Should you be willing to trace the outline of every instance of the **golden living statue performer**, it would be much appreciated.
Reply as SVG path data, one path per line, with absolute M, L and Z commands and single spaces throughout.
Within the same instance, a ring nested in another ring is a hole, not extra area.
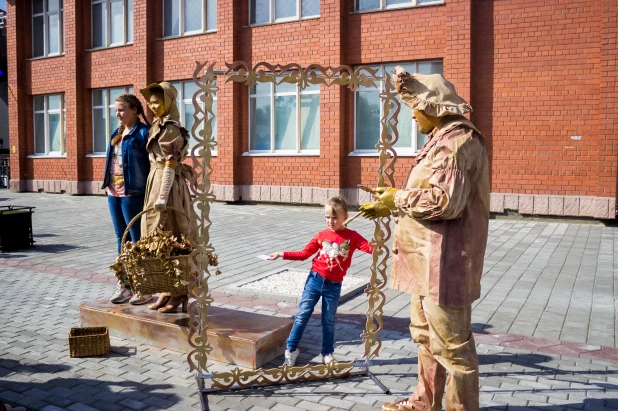
M 190 217 L 191 203 L 190 193 L 186 180 L 190 180 L 192 173 L 192 167 L 182 163 L 188 153 L 188 145 L 189 133 L 180 123 L 179 114 L 176 103 L 177 91 L 169 82 L 153 83 L 140 91 L 146 100 L 149 108 L 155 115 L 150 131 L 146 148 L 148 152 L 151 166 L 146 186 L 144 209 L 154 207 L 155 211 L 147 213 L 142 217 L 141 224 L 142 237 L 155 233 L 157 227 L 165 231 L 170 231 L 177 237 L 183 235 L 188 237 L 192 227 L 190 220 L 175 211 L 165 211 L 166 206 L 182 209 Z M 173 312 L 181 303 L 186 312 L 187 295 L 172 295 L 165 293 L 160 295 L 157 303 L 149 305 L 150 309 L 162 312 Z
M 393 78 L 403 102 L 411 107 L 421 133 L 430 133 L 428 141 L 416 158 L 404 189 L 379 188 L 374 191 L 379 201 L 361 206 L 364 218 L 386 217 L 393 212 L 398 215 L 398 222 L 394 232 L 391 289 L 412 293 L 410 330 L 413 340 L 419 344 L 418 361 L 418 383 L 415 390 L 408 399 L 384 404 L 381 410 L 441 410 L 446 383 L 446 410 L 479 410 L 479 386 L 478 361 L 471 325 L 471 303 L 480 297 L 480 282 L 488 233 L 489 205 L 490 200 L 489 189 L 488 159 L 483 135 L 462 115 L 473 110 L 456 92 L 454 86 L 440 75 L 407 74 L 402 67 L 396 67 Z

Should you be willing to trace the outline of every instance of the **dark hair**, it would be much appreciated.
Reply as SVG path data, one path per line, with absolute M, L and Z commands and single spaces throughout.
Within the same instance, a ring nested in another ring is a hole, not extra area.
M 344 198 L 340 196 L 330 198 L 325 205 L 330 207 L 334 209 L 337 209 L 341 211 L 345 214 L 349 213 L 348 212 L 348 206 L 347 202 Z
M 146 117 L 143 106 L 139 99 L 135 95 L 131 94 L 121 94 L 114 100 L 126 105 L 131 109 L 136 109 L 138 116 L 142 115 L 141 116 L 144 122 L 148 125 L 150 124 Z

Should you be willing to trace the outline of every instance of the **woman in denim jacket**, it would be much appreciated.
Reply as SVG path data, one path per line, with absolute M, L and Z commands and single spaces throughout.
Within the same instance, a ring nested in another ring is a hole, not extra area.
M 120 253 L 122 236 L 128 224 L 143 208 L 146 183 L 150 167 L 146 146 L 150 125 L 145 116 L 143 106 L 136 96 L 129 94 L 124 94 L 117 97 L 115 101 L 116 116 L 120 123 L 119 127 L 112 133 L 107 151 L 104 180 L 102 187 L 107 192 L 108 204 L 117 239 L 118 252 Z M 128 300 L 132 304 L 142 304 L 148 302 L 152 297 L 148 295 L 138 296 L 132 296 L 130 288 L 118 285 L 116 291 L 110 299 L 111 303 L 122 303 Z M 140 221 L 136 221 L 129 230 L 128 240 L 135 242 L 140 239 Z M 139 120 L 140 114 L 146 125 Z

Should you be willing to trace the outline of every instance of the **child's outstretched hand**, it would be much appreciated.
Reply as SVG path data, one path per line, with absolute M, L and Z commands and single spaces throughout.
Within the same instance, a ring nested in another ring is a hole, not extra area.
M 269 257 L 269 260 L 275 260 L 279 258 L 283 258 L 284 253 L 282 252 L 273 252 L 275 253 L 271 253 Z

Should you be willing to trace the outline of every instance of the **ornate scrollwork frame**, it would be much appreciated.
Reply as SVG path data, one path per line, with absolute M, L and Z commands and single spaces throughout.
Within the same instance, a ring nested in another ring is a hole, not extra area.
M 226 63 L 227 69 L 216 79 L 215 63 L 196 63 L 193 80 L 199 88 L 193 96 L 194 122 L 191 132 L 197 144 L 190 150 L 192 165 L 196 173 L 190 183 L 190 188 L 195 197 L 193 204 L 199 211 L 191 216 L 197 222 L 198 230 L 189 237 L 195 249 L 190 258 L 193 280 L 190 286 L 190 297 L 196 299 L 189 305 L 190 321 L 188 340 L 193 349 L 186 357 L 191 370 L 198 373 L 198 379 L 206 375 L 212 385 L 205 388 L 203 379 L 197 384 L 205 391 L 212 391 L 343 377 L 358 373 L 352 371 L 354 367 L 360 367 L 366 374 L 371 359 L 378 356 L 382 343 L 379 334 L 383 328 L 383 308 L 385 301 L 384 289 L 387 281 L 386 267 L 390 251 L 386 244 L 391 235 L 390 217 L 375 220 L 373 239 L 376 244 L 372 259 L 370 285 L 364 290 L 368 297 L 365 328 L 361 336 L 364 343 L 363 361 L 299 367 L 282 366 L 274 369 L 242 370 L 238 367 L 228 372 L 208 372 L 207 358 L 212 349 L 207 338 L 209 309 L 214 299 L 210 295 L 208 283 L 211 274 L 208 267 L 209 257 L 214 251 L 209 235 L 211 205 L 215 198 L 211 184 L 211 155 L 216 143 L 212 133 L 212 125 L 215 115 L 212 109 L 213 99 L 219 90 L 217 84 L 235 82 L 251 87 L 260 82 L 297 84 L 302 90 L 309 85 L 344 86 L 353 91 L 360 87 L 374 87 L 380 89 L 379 82 L 385 82 L 380 94 L 383 109 L 380 138 L 376 145 L 379 153 L 378 186 L 395 186 L 393 175 L 397 156 L 394 146 L 398 139 L 397 125 L 400 103 L 389 76 L 378 77 L 377 70 L 367 66 L 362 66 L 355 69 L 348 66 L 328 67 L 312 64 L 305 68 L 295 63 L 284 65 L 261 62 L 251 67 L 241 60 L 230 64 Z

